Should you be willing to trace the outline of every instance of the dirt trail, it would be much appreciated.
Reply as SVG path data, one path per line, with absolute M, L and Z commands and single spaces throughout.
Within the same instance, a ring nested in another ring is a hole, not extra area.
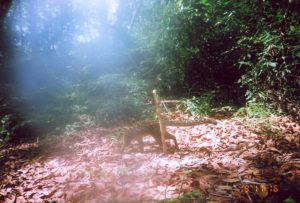
M 197 189 L 206 193 L 205 200 L 213 201 L 231 202 L 235 200 L 242 202 L 270 200 L 279 200 L 284 196 L 292 196 L 298 192 L 291 189 L 290 185 L 299 186 L 300 170 L 299 139 L 300 132 L 299 124 L 279 120 L 278 129 L 283 130 L 284 137 L 273 138 L 263 135 L 257 135 L 264 130 L 256 128 L 256 134 L 238 120 L 219 120 L 217 125 L 207 124 L 184 128 L 168 127 L 168 131 L 176 136 L 178 141 L 180 150 L 163 156 L 155 142 L 150 136 L 145 138 L 145 152 L 141 153 L 137 151 L 138 147 L 133 143 L 124 154 L 119 153 L 121 142 L 108 136 L 110 130 L 97 127 L 79 132 L 73 136 L 39 145 L 27 145 L 22 152 L 13 153 L 8 149 L 2 151 L 0 156 L 8 158 L 3 163 L 0 193 L 0 201 L 7 202 L 109 202 L 113 203 L 124 202 L 156 202 L 160 200 L 175 198 L 184 193 Z M 24 150 L 31 153 L 36 148 L 39 153 L 43 150 L 44 156 L 34 156 L 29 159 L 24 154 Z M 172 145 L 169 151 L 173 151 Z M 265 185 L 267 192 L 263 190 Z

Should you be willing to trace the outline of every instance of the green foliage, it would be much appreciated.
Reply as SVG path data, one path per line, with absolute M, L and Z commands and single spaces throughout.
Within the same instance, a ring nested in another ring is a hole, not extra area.
M 71 124 L 67 124 L 64 128 L 64 134 L 68 136 L 69 136 L 73 134 L 79 130 L 80 130 L 91 127 L 95 125 L 95 119 L 94 119 L 90 116 L 86 114 L 80 114 L 78 119 L 72 123 Z
M 300 2 L 294 1 L 284 2 L 264 1 L 223 1 L 217 0 L 207 1 L 203 0 L 195 1 L 180 0 L 170 1 L 156 1 L 148 0 L 144 2 L 134 31 L 134 35 L 141 54 L 140 66 L 137 70 L 138 75 L 152 82 L 152 86 L 158 88 L 163 92 L 175 92 L 187 88 L 194 92 L 221 87 L 221 100 L 235 100 L 230 103 L 240 103 L 242 93 L 247 90 L 247 100 L 254 99 L 258 102 L 275 105 L 279 110 L 296 114 L 300 104 L 300 86 L 299 80 L 300 76 L 299 67 L 300 15 L 297 11 Z M 241 90 L 236 84 L 237 80 L 245 88 Z M 223 92 L 225 86 L 229 91 Z
M 176 92 L 181 91 L 187 88 L 199 91 L 215 88 L 217 84 L 226 84 L 233 85 L 237 80 L 240 73 L 233 66 L 239 56 L 235 51 L 231 51 L 229 55 L 225 52 L 230 49 L 235 41 L 240 29 L 240 15 L 244 10 L 240 8 L 240 3 L 229 1 L 218 1 L 220 0 L 206 1 L 202 0 L 196 1 L 185 1 L 181 0 L 157 2 L 146 0 L 140 12 L 140 16 L 133 33 L 137 43 L 138 48 L 141 53 L 140 66 L 137 70 L 138 75 L 152 82 L 152 86 L 160 90 L 160 92 Z
M 160 3 L 154 3 L 151 1 L 146 1 L 141 9 L 140 13 L 143 14 L 137 23 L 134 29 L 134 37 L 141 53 L 140 66 L 136 71 L 138 76 L 151 81 L 152 85 L 161 92 L 166 92 L 175 89 L 183 84 L 183 77 L 182 70 L 183 62 L 182 57 L 185 57 L 181 48 L 185 42 L 176 39 L 179 37 L 178 26 L 180 26 L 180 22 L 173 22 L 173 18 L 175 18 L 178 10 L 178 6 L 172 2 L 168 4 Z
M 13 132 L 12 133 L 12 129 L 10 129 L 11 115 L 4 115 L 0 120 L 1 124 L 0 129 L 0 139 L 6 142 L 7 141 L 8 141 Z
M 198 116 L 207 115 L 211 113 L 211 102 L 214 96 L 214 93 L 212 92 L 205 92 L 207 93 L 203 93 L 201 96 L 197 97 L 194 96 L 190 99 L 183 99 L 181 102 L 186 112 L 190 112 L 193 116 Z
M 113 121 L 145 118 L 153 115 L 151 106 L 144 105 L 150 91 L 155 88 L 164 96 L 179 94 L 193 96 L 192 98 L 183 100 L 183 107 L 194 115 L 206 115 L 211 112 L 210 105 L 240 104 L 246 101 L 242 98 L 245 92 L 249 102 L 245 108 L 241 108 L 237 114 L 252 117 L 267 116 L 274 113 L 272 109 L 288 112 L 299 117 L 300 97 L 300 24 L 299 1 L 245 0 L 238 1 L 222 0 L 179 0 L 167 1 L 147 0 L 141 1 L 119 1 L 123 13 L 119 13 L 114 26 L 108 25 L 109 34 L 97 37 L 98 41 L 80 39 L 85 35 L 69 31 L 81 28 L 94 27 L 93 23 L 100 19 L 91 12 L 84 19 L 72 22 L 73 12 L 59 13 L 73 4 L 61 4 L 67 7 L 58 7 L 52 10 L 35 7 L 38 12 L 30 12 L 24 5 L 32 6 L 28 3 L 18 5 L 18 1 L 13 4 L 11 13 L 7 16 L 2 15 L 0 32 L 4 34 L 0 44 L 0 75 L 1 79 L 0 96 L 1 105 L 8 95 L 15 95 L 5 103 L 13 103 L 12 107 L 0 117 L 0 125 L 1 139 L 6 140 L 14 134 L 22 133 L 29 121 L 44 132 L 50 129 L 62 129 L 69 133 L 92 123 L 81 124 L 80 115 L 90 115 L 93 121 Z M 16 21 L 20 16 L 25 27 L 21 29 L 18 24 L 11 24 L 12 33 L 16 34 L 8 38 L 9 20 Z M 42 16 L 52 16 L 50 25 Z M 21 81 L 14 74 L 26 76 Z M 13 60 L 12 67 L 5 64 Z M 27 88 L 16 90 L 24 84 Z M 44 40 L 32 39 L 33 35 Z M 77 41 L 72 36 L 80 36 Z M 61 18 L 66 20 L 56 23 Z M 38 17 L 35 13 L 42 13 Z M 199 92 L 206 92 L 203 96 Z M 34 23 L 29 19 L 35 19 Z M 106 40 L 110 42 L 102 44 Z M 15 77 L 17 81 L 11 80 Z
M 145 104 L 146 99 L 147 101 L 147 88 L 145 82 L 119 74 L 114 75 L 107 75 L 101 76 L 97 79 L 86 83 L 80 83 L 74 86 L 73 91 L 67 96 L 74 105 L 72 107 L 73 112 L 79 115 L 83 113 L 94 116 L 97 121 L 105 121 L 128 120 L 141 117 L 150 110 Z
M 267 105 L 263 103 L 259 103 L 255 102 L 252 101 L 247 103 L 246 107 L 243 107 L 238 110 L 234 115 L 235 116 L 246 116 L 251 118 L 255 118 L 266 117 L 272 115 L 276 113 L 274 109 L 272 107 L 268 106 Z
M 196 190 L 193 191 L 185 193 L 181 196 L 175 199 L 168 201 L 159 201 L 162 203 L 202 203 L 206 202 L 205 198 L 205 194 L 202 191 Z
M 235 106 L 222 106 L 220 107 L 212 108 L 212 113 L 210 113 L 214 116 L 218 116 L 216 117 L 222 116 L 222 118 L 231 117 L 239 110 L 239 108 Z
M 16 136 L 22 132 L 23 136 L 21 139 L 27 139 L 24 136 L 28 135 L 28 126 L 31 122 L 30 120 L 24 121 L 22 121 L 11 114 L 5 114 L 7 115 L 3 115 L 0 119 L 0 142 L 6 142 L 13 139 L 14 139 L 15 142 Z
M 242 53 L 239 61 L 240 67 L 247 71 L 238 82 L 248 89 L 246 96 L 248 100 L 253 99 L 260 102 L 271 104 L 275 104 L 278 109 L 285 112 L 290 112 L 300 107 L 300 71 L 299 67 L 300 61 L 300 16 L 299 12 L 293 11 L 291 5 L 287 8 L 273 5 L 271 1 L 266 1 L 261 5 L 248 5 L 259 13 L 255 16 L 249 16 L 252 20 L 256 19 L 259 23 L 249 25 L 245 32 L 237 43 L 237 46 Z M 265 10 L 261 10 L 268 7 L 271 9 Z M 260 14 L 262 11 L 264 15 Z
M 289 197 L 282 202 L 284 203 L 296 203 L 296 201 L 291 197 Z
M 50 132 L 54 132 L 58 133 L 62 131 L 68 136 L 79 130 L 93 125 L 97 122 L 108 122 L 122 120 L 128 120 L 145 118 L 153 115 L 151 106 L 145 104 L 148 97 L 147 92 L 147 86 L 145 82 L 140 80 L 135 80 L 134 78 L 119 74 L 114 75 L 105 75 L 98 78 L 86 81 L 79 80 L 71 86 L 66 84 L 61 87 L 62 91 L 55 91 L 44 89 L 38 97 L 48 98 L 46 102 L 40 102 L 28 100 L 26 104 L 24 100 L 20 101 L 20 105 L 26 105 L 18 111 L 24 116 L 8 114 L 1 117 L 0 134 L 0 139 L 6 141 L 13 137 L 21 140 L 25 136 L 24 132 L 31 135 L 32 133 L 28 131 L 29 123 L 35 131 L 41 132 L 40 137 Z M 30 95 L 26 95 L 26 98 L 30 98 Z

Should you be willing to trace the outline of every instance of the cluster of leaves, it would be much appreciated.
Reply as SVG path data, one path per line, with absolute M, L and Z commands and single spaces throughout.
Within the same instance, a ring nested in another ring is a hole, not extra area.
M 213 92 L 207 92 L 198 97 L 193 96 L 191 99 L 183 99 L 181 102 L 186 112 L 190 112 L 193 116 L 196 116 L 207 115 L 211 113 L 211 105 L 214 94 Z
M 300 39 L 300 17 L 299 13 L 295 8 L 295 0 L 288 3 L 283 3 L 283 1 L 278 1 L 274 5 L 274 1 L 265 1 L 258 4 L 254 3 L 247 5 L 255 11 L 255 15 L 249 16 L 251 20 L 258 23 L 248 25 L 244 33 L 237 42 L 237 46 L 242 53 L 239 62 L 240 66 L 246 70 L 244 75 L 241 77 L 240 82 L 243 86 L 247 87 L 247 91 L 246 95 L 248 99 L 273 105 L 282 111 L 287 112 L 292 112 L 297 113 L 297 109 L 300 105 L 300 54 L 300 47 L 299 43 Z
M 98 121 L 111 121 L 122 120 L 130 118 L 140 118 L 147 114 L 150 108 L 146 106 L 145 102 L 147 98 L 147 89 L 146 85 L 143 81 L 139 81 L 121 74 L 109 74 L 101 76 L 96 80 L 81 82 L 75 85 L 70 93 L 66 95 L 70 103 L 72 103 L 72 111 L 77 115 L 85 114 L 92 115 Z
M 170 1 L 153 1 L 149 0 L 145 1 L 140 13 L 143 13 L 137 21 L 134 33 L 137 45 L 141 53 L 141 60 L 139 69 L 139 75 L 152 81 L 154 86 L 159 88 L 165 92 L 171 91 L 172 92 L 188 88 L 190 92 L 210 89 L 214 89 L 218 86 L 234 85 L 240 74 L 239 70 L 234 68 L 234 64 L 238 58 L 235 50 L 229 55 L 224 53 L 232 47 L 240 31 L 239 18 L 234 18 L 237 8 L 240 4 L 230 1 L 221 1 L 217 0 L 209 1 L 201 0 L 186 1 L 182 0 Z
M 29 136 L 35 136 L 29 127 L 40 133 L 39 136 L 49 132 L 65 130 L 66 134 L 70 134 L 83 127 L 96 122 L 107 122 L 121 120 L 135 119 L 153 115 L 151 106 L 146 105 L 147 95 L 147 87 L 145 82 L 134 80 L 134 78 L 119 74 L 113 75 L 109 74 L 90 80 L 78 80 L 71 85 L 68 83 L 62 83 L 59 89 L 42 88 L 34 97 L 30 93 L 24 94 L 24 98 L 17 98 L 13 101 L 16 105 L 9 108 L 3 104 L 1 107 L 0 130 L 1 140 L 6 141 L 15 137 L 20 140 Z M 20 113 L 14 113 L 13 108 Z M 85 114 L 88 119 L 82 119 Z M 16 108 L 18 106 L 24 108 Z
M 92 7 L 76 7 L 63 14 L 64 8 L 70 8 L 72 4 L 67 3 L 56 5 L 54 10 L 48 10 L 46 5 L 55 5 L 55 1 L 47 0 L 44 7 L 38 3 L 34 4 L 34 12 L 29 12 L 29 3 L 14 3 L 9 11 L 10 1 L 0 6 L 3 10 L 0 21 L 1 25 L 0 62 L 0 78 L 9 89 L 17 89 L 18 85 L 25 87 L 18 93 L 0 93 L 1 98 L 14 94 L 21 110 L 33 123 L 43 123 L 43 129 L 69 124 L 83 114 L 91 115 L 97 121 L 107 121 L 137 118 L 152 115 L 145 104 L 149 90 L 155 88 L 164 96 L 180 94 L 196 96 L 183 101 L 185 108 L 197 115 L 210 113 L 210 101 L 217 101 L 221 104 L 242 103 L 245 92 L 248 100 L 251 101 L 246 108 L 241 110 L 255 116 L 261 111 L 263 115 L 271 113 L 267 108 L 276 108 L 286 112 L 299 113 L 300 78 L 299 55 L 300 28 L 299 1 L 293 0 L 288 1 L 276 0 L 233 1 L 227 0 L 169 0 L 119 1 L 120 11 L 115 26 L 103 21 L 106 32 L 103 39 L 91 34 L 85 40 L 81 34 L 74 31 L 81 27 L 82 31 L 93 32 L 84 26 L 100 19 L 101 15 L 85 12 L 82 18 L 75 18 L 79 12 Z M 0 131 L 9 135 L 9 116 L 12 112 L 1 115 L 2 126 Z M 18 22 L 19 17 L 23 19 L 22 30 L 18 23 L 11 27 L 4 19 Z M 13 80 L 7 76 L 15 74 L 20 75 L 20 80 Z M 16 36 L 7 37 L 9 28 Z M 10 60 L 15 62 L 11 66 L 7 65 Z M 20 52 L 22 57 L 12 57 Z M 44 16 L 52 16 L 48 22 Z M 67 131 L 77 128 L 75 124 Z M 205 93 L 215 91 L 214 95 Z M 39 36 L 43 40 L 36 40 Z M 5 19 L 5 13 L 9 14 Z M 131 76 L 125 75 L 130 72 Z
M 33 137 L 33 132 L 31 128 L 31 122 L 28 120 L 22 120 L 14 115 L 10 114 L 5 114 L 0 117 L 0 143 L 4 143 L 8 141 L 16 142 L 17 143 L 31 140 L 34 136 Z M 21 137 L 19 136 L 22 135 Z
M 174 92 L 188 88 L 190 93 L 201 92 L 210 89 L 218 89 L 222 94 L 221 98 L 232 98 L 232 92 L 236 93 L 235 101 L 243 101 L 242 96 L 246 93 L 247 99 L 260 103 L 266 103 L 275 106 L 285 112 L 292 111 L 296 112 L 299 107 L 300 84 L 299 59 L 300 23 L 299 6 L 299 1 L 258 1 L 245 1 L 195 0 L 155 1 L 144 1 L 134 33 L 141 55 L 141 60 L 138 75 L 151 81 L 153 86 L 158 87 L 165 92 Z M 238 87 L 238 81 L 243 87 Z M 227 92 L 222 90 L 231 90 Z
M 236 113 L 235 111 L 235 116 L 246 116 L 251 118 L 254 117 L 266 117 L 271 115 L 276 114 L 275 110 L 266 105 L 267 104 L 261 103 L 250 101 L 246 104 L 246 107 L 244 107 L 240 108 Z
M 5 115 L 1 118 L 0 122 L 1 122 L 0 130 L 1 140 L 6 141 L 9 139 L 13 130 L 9 128 L 11 127 L 9 126 L 10 122 L 10 117 L 9 115 Z
M 206 201 L 204 192 L 203 192 L 199 190 L 193 190 L 193 191 L 185 193 L 177 198 L 169 201 L 158 201 L 161 203 L 187 203 L 194 202 L 201 203 Z

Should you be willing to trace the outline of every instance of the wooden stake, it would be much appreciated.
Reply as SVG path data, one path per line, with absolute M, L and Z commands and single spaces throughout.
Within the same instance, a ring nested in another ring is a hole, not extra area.
M 160 104 L 159 97 L 155 89 L 154 88 L 153 93 L 154 99 L 156 111 L 156 114 L 159 122 L 161 135 L 161 139 L 162 143 L 163 153 L 166 154 L 166 147 L 165 138 L 166 130 L 165 126 L 161 117 Z

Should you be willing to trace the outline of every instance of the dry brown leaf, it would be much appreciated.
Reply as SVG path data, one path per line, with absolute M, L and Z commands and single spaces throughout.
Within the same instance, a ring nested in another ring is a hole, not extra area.
M 237 178 L 228 178 L 226 179 L 222 179 L 223 182 L 230 183 L 236 183 L 241 181 Z
M 233 190 L 233 187 L 228 185 L 217 185 L 214 187 L 220 190 Z
M 24 203 L 28 202 L 23 196 L 19 196 L 18 198 L 17 196 L 16 203 Z
M 208 125 L 201 125 L 190 128 L 170 127 L 168 131 L 176 135 L 180 150 L 173 154 L 161 155 L 157 146 L 145 139 L 146 145 L 144 154 L 137 151 L 123 154 L 116 153 L 122 142 L 113 142 L 110 138 L 103 135 L 97 136 L 100 130 L 89 128 L 78 133 L 73 137 L 66 138 L 64 145 L 60 140 L 49 142 L 43 146 L 49 146 L 58 151 L 63 149 L 67 146 L 73 146 L 77 148 L 71 152 L 58 154 L 56 152 L 46 160 L 42 161 L 37 159 L 31 162 L 21 160 L 27 164 L 20 165 L 19 156 L 13 155 L 9 161 L 5 162 L 5 166 L 18 169 L 18 171 L 13 170 L 5 174 L 2 183 L 7 190 L 0 188 L 0 194 L 10 198 L 13 191 L 21 195 L 29 201 L 34 202 L 42 201 L 42 197 L 50 199 L 60 197 L 65 202 L 73 196 L 73 200 L 98 202 L 97 200 L 112 202 L 122 200 L 126 197 L 132 202 L 155 201 L 164 199 L 165 193 L 171 197 L 171 187 L 174 196 L 178 196 L 178 192 L 190 191 L 194 188 L 200 188 L 210 194 L 216 194 L 214 198 L 224 202 L 231 202 L 226 196 L 232 195 L 235 199 L 244 202 L 248 200 L 247 196 L 231 186 L 239 183 L 238 175 L 244 180 L 257 181 L 267 178 L 270 182 L 274 181 L 284 183 L 289 181 L 296 185 L 300 177 L 299 162 L 295 162 L 299 157 L 293 149 L 293 143 L 300 140 L 298 130 L 300 125 L 295 125 L 284 119 L 278 119 L 279 127 L 275 123 L 272 127 L 272 133 L 281 130 L 285 136 L 285 141 L 276 138 L 259 136 L 244 127 L 245 121 L 235 121 L 229 120 L 219 121 L 216 126 Z M 253 163 L 255 157 L 264 164 L 263 168 L 257 169 Z M 190 117 L 178 112 L 176 119 Z M 286 155 L 278 146 L 290 151 Z M 232 174 L 238 168 L 239 174 Z M 281 168 L 273 168 L 274 163 Z M 267 195 L 262 192 L 261 197 Z M 256 124 L 258 130 L 260 124 Z

